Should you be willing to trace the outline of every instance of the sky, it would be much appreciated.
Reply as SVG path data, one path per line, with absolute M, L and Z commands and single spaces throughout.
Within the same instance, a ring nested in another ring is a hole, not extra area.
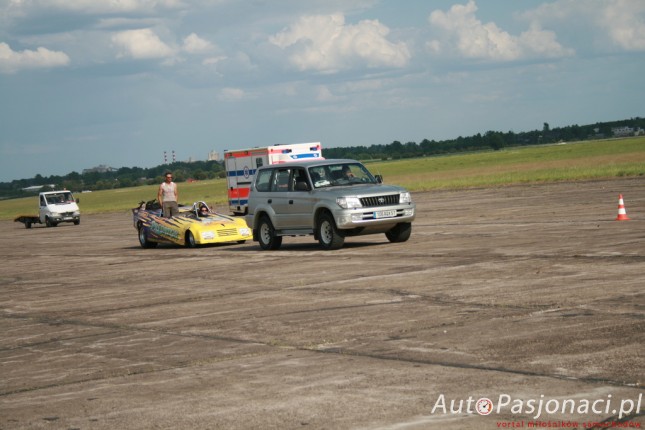
M 153 167 L 164 163 L 164 152 L 178 161 L 206 160 L 210 152 L 298 142 L 322 142 L 323 148 L 450 139 L 489 131 L 518 132 L 580 124 L 645 117 L 645 2 L 641 0 L 181 0 L 0 0 L 0 182 L 77 172 L 100 165 L 115 167 Z

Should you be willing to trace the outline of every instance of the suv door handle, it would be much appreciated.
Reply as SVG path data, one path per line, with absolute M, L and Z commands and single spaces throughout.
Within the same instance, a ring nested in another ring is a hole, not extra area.
M 272 203 L 272 199 L 268 199 L 267 203 L 270 204 Z

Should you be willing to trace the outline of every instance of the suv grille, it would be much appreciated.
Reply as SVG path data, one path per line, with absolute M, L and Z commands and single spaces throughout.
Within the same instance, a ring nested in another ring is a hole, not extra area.
M 380 206 L 395 205 L 399 203 L 399 199 L 400 195 L 399 194 L 389 195 L 370 197 L 364 197 L 359 199 L 363 207 L 371 207 Z

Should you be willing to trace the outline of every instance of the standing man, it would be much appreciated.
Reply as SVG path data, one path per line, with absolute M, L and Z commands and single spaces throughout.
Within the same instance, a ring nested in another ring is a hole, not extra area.
M 165 172 L 165 182 L 160 185 L 157 198 L 162 206 L 164 217 L 169 218 L 179 214 L 178 205 L 178 194 L 177 185 L 172 181 L 173 177 L 171 172 Z

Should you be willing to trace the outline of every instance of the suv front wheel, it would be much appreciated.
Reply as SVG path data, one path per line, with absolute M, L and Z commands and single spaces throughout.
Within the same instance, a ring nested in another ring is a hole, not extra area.
M 393 228 L 387 232 L 385 234 L 389 241 L 393 243 L 404 242 L 410 238 L 411 234 L 411 223 L 399 223 Z
M 345 237 L 337 230 L 334 219 L 328 212 L 320 216 L 317 228 L 318 228 L 317 234 L 321 247 L 326 250 L 331 250 L 340 249 L 344 244 Z
M 262 216 L 259 222 L 258 229 L 258 240 L 260 245 L 263 250 L 275 250 L 279 249 L 282 243 L 282 236 L 276 236 L 274 228 L 270 220 L 267 216 Z

